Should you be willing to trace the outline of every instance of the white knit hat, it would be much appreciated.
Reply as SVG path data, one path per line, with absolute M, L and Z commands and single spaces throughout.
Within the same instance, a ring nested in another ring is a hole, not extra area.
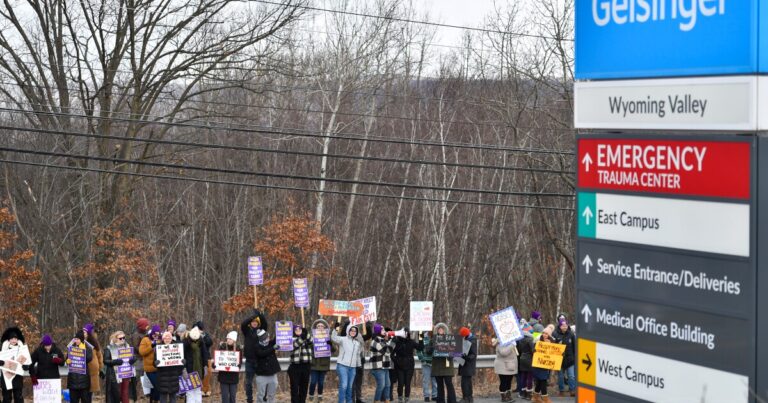
M 236 342 L 238 337 L 238 333 L 236 331 L 232 331 L 228 333 L 226 337 L 228 339 L 230 339 Z

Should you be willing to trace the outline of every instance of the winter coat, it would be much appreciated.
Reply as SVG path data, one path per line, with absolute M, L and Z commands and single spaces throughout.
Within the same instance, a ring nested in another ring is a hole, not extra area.
M 256 350 L 259 343 L 259 339 L 257 333 L 258 329 L 268 330 L 268 325 L 266 315 L 258 310 L 255 310 L 254 314 L 246 318 L 241 324 L 241 328 L 244 338 L 244 358 L 247 360 L 256 360 Z M 260 321 L 260 326 L 257 328 L 251 328 L 250 323 L 258 317 Z
M 90 375 L 91 367 L 90 363 L 94 358 L 94 353 L 92 348 L 86 345 L 86 374 L 80 374 L 74 373 L 70 371 L 67 376 L 67 386 L 69 389 L 84 390 L 90 390 L 91 377 Z
M 562 369 L 567 369 L 575 364 L 575 350 L 576 336 L 569 327 L 566 332 L 562 332 L 558 326 L 553 335 L 553 338 L 556 343 L 567 345 L 563 354 Z
M 420 362 L 424 365 L 430 366 L 432 365 L 434 348 L 431 337 L 425 335 L 420 341 L 417 350 L 417 355 Z
M 361 357 L 360 356 L 363 349 L 363 339 L 358 332 L 357 336 L 354 338 L 347 336 L 340 336 L 335 328 L 331 334 L 331 341 L 338 346 L 339 352 L 337 364 L 349 367 L 358 367 L 362 365 Z M 351 324 L 346 327 L 346 335 L 353 326 Z
M 5 351 L 7 350 L 18 349 L 14 355 L 16 356 L 16 360 L 20 362 L 22 357 L 26 358 L 25 359 L 21 366 L 31 365 L 31 356 L 27 355 L 28 354 L 27 350 L 23 352 L 21 350 L 25 345 L 21 338 L 19 338 L 16 346 L 11 346 L 10 341 L 6 340 L 3 341 L 0 350 Z M 15 375 L 13 380 L 14 382 L 11 388 L 15 388 L 16 382 L 20 385 L 22 384 L 22 375 Z M 0 380 L 3 385 L 4 389 L 6 385 L 4 380 Z
M 281 371 L 280 365 L 277 359 L 276 350 L 276 339 L 271 339 L 266 345 L 258 344 L 256 348 L 256 364 L 255 373 L 259 376 L 273 376 Z
M 138 354 L 142 340 L 147 335 L 144 333 L 140 333 L 137 329 L 130 337 L 130 344 L 134 349 L 135 354 Z M 137 359 L 134 366 L 139 376 L 144 370 L 144 359 Z
M 204 377 L 207 370 L 207 364 L 210 357 L 209 349 L 205 344 L 203 337 L 199 338 L 197 341 L 193 341 L 188 335 L 183 342 L 184 348 L 184 355 L 186 362 L 187 373 L 196 372 L 200 375 L 201 379 Z M 199 349 L 201 368 L 194 368 L 193 344 L 198 344 Z
M 306 329 L 302 329 L 301 335 L 297 338 L 294 334 L 293 341 L 293 349 L 290 355 L 290 365 L 310 365 L 312 361 L 313 347 L 313 343 Z
M 219 371 L 217 377 L 219 384 L 233 384 L 237 385 L 239 382 L 239 372 L 231 372 Z M 236 351 L 240 352 L 240 358 L 238 362 L 239 367 L 242 363 L 243 357 L 242 348 L 236 345 L 230 346 L 226 343 L 220 343 L 218 349 L 218 350 L 231 351 Z M 215 366 L 214 364 L 214 369 L 216 369 Z
M 182 374 L 184 369 L 184 365 L 157 367 L 157 361 L 154 361 L 152 364 L 156 372 L 156 381 L 153 386 L 159 393 L 176 395 L 179 390 L 179 378 Z M 185 361 L 189 363 L 189 359 L 185 357 Z M 179 343 L 171 343 L 175 345 Z M 146 369 L 146 362 L 145 364 L 145 371 Z
M 145 336 L 141 341 L 138 351 L 140 356 L 142 357 L 144 371 L 147 373 L 152 373 L 157 371 L 157 370 L 154 364 L 155 358 L 155 353 L 153 341 L 151 340 L 149 336 Z
M 100 392 L 100 373 L 103 366 L 103 355 L 101 349 L 95 348 L 93 350 L 93 359 L 88 364 L 88 370 L 90 378 L 90 392 Z
M 17 327 L 10 327 L 5 330 L 0 338 L 2 345 L 0 348 L 3 351 L 15 348 L 20 348 L 25 346 L 25 341 L 22 331 Z M 17 357 L 17 359 L 24 355 L 26 360 L 21 365 L 31 365 L 31 358 L 28 352 L 21 353 L 19 350 Z M 18 340 L 17 346 L 10 346 L 10 339 L 15 335 Z M 19 375 L 14 376 L 14 381 L 19 381 L 23 378 Z M 5 388 L 5 384 L 4 380 L 0 380 L 3 384 Z
M 494 362 L 494 370 L 497 375 L 516 375 L 518 372 L 518 349 L 513 345 L 506 346 L 496 345 L 496 356 Z
M 464 359 L 464 363 L 459 366 L 459 376 L 474 376 L 476 372 L 477 348 L 477 341 L 474 335 L 470 334 L 468 337 L 463 340 L 464 345 L 463 348 L 464 354 L 463 352 L 462 358 Z
M 118 382 L 116 370 L 116 367 L 123 364 L 123 360 L 118 358 L 118 349 L 127 347 L 131 347 L 128 345 L 121 346 L 110 344 L 104 351 L 104 357 L 103 362 L 105 370 L 106 378 L 105 383 L 108 383 L 116 385 Z M 134 357 L 131 358 L 134 362 L 138 360 Z
M 369 350 L 371 353 L 370 361 L 372 369 L 393 369 L 392 360 L 392 352 L 393 354 L 395 344 L 393 340 L 389 340 L 379 335 L 377 335 L 372 339 Z
M 44 346 L 39 345 L 31 355 L 32 366 L 30 370 L 30 373 L 40 379 L 60 379 L 59 368 L 65 365 L 65 356 L 59 348 L 54 343 L 51 347 L 50 352 L 46 351 Z M 54 356 L 61 359 L 61 363 L 57 365 L 53 363 Z
M 534 342 L 532 336 L 524 333 L 524 338 L 518 341 L 517 345 L 518 355 L 519 353 L 518 362 L 518 370 L 522 372 L 528 372 L 532 371 L 532 365 L 534 349 Z
M 433 357 L 432 366 L 432 371 L 431 375 L 434 377 L 443 376 L 452 377 L 456 375 L 456 372 L 453 359 L 452 357 Z
M 405 338 L 397 337 L 395 341 L 395 346 L 393 356 L 396 369 L 407 370 L 413 370 L 415 367 L 414 352 L 422 348 L 417 342 L 410 338 Z
M 322 357 L 318 358 L 314 356 L 314 348 L 312 352 L 312 357 L 311 370 L 316 371 L 326 372 L 330 371 L 331 363 L 331 357 Z M 331 350 L 332 354 L 338 352 L 337 346 L 330 342 L 331 346 Z

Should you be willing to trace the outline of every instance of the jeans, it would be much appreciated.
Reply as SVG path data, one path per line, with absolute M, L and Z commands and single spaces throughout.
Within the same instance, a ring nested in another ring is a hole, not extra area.
M 435 378 L 431 376 L 432 369 L 431 365 L 426 365 L 422 364 L 422 374 L 423 378 L 422 381 L 422 386 L 424 398 L 430 398 L 436 401 L 437 397 L 437 382 Z M 431 393 L 430 390 L 430 384 L 431 386 Z
M 237 398 L 237 394 L 238 384 L 226 384 L 220 383 L 222 399 L 222 403 L 236 403 Z
M 320 371 L 312 370 L 310 374 L 309 396 L 314 396 L 315 392 L 315 388 L 317 388 L 317 392 L 318 396 L 322 396 L 324 388 L 324 382 L 327 372 L 325 371 Z
M 338 403 L 352 403 L 352 389 L 355 378 L 356 368 L 338 364 L 336 370 L 338 378 L 338 384 L 339 392 Z
M 452 376 L 439 376 L 435 377 L 438 387 L 438 393 L 437 402 L 442 403 L 457 403 L 455 391 L 452 382 Z
M 374 377 L 376 381 L 376 387 L 374 397 L 374 401 L 384 401 L 389 399 L 389 394 L 391 385 L 389 375 L 389 369 L 375 369 L 370 372 Z
M 288 373 L 290 382 L 291 398 L 291 403 L 302 403 L 306 402 L 311 369 L 309 363 L 303 363 L 301 364 L 291 364 L 288 369 Z
M 571 391 L 576 391 L 576 381 L 574 371 L 575 366 L 573 364 L 571 367 L 565 368 L 558 372 L 558 385 L 560 393 L 565 391 L 564 377 L 567 376 L 569 389 Z
M 247 403 L 253 403 L 253 382 L 255 377 L 256 365 L 256 361 L 248 359 L 245 362 L 245 382 L 244 386 L 246 397 Z

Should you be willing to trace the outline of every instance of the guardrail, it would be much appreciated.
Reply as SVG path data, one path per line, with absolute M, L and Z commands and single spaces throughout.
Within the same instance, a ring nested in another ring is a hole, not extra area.
M 476 367 L 479 369 L 486 368 L 493 368 L 494 364 L 495 355 L 478 355 Z M 280 357 L 278 360 L 282 371 L 287 371 L 290 364 L 290 357 Z M 68 368 L 65 366 L 59 368 L 59 372 L 62 377 L 66 377 L 68 373 Z M 331 357 L 331 369 L 332 371 L 336 369 L 337 357 Z M 415 366 L 416 370 L 421 370 L 422 366 L 420 361 L 415 357 Z M 371 369 L 370 363 L 366 363 L 365 369 Z M 240 367 L 241 372 L 245 370 L 244 365 Z M 25 372 L 24 376 L 29 376 L 29 374 Z

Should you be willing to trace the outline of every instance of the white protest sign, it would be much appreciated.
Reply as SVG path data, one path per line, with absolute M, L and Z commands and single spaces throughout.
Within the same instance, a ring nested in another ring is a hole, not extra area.
M 519 325 L 519 321 L 513 307 L 510 307 L 494 313 L 489 316 L 491 322 L 498 339 L 499 345 L 503 346 L 507 346 L 518 340 L 522 339 L 523 335 Z
M 172 343 L 170 344 L 158 344 L 155 348 L 156 359 L 158 363 L 157 367 L 178 366 L 184 365 L 184 355 L 183 344 L 179 343 Z
M 15 346 L 0 352 L 0 360 L 4 361 L 4 365 L 0 369 L 2 371 L 3 379 L 8 390 L 12 389 L 12 381 L 15 376 L 24 374 L 24 371 L 22 367 L 23 364 L 28 364 L 31 362 L 31 358 L 27 345 Z
M 240 370 L 239 366 L 240 360 L 240 351 L 214 350 L 214 363 L 217 371 L 222 372 L 239 372 Z
M 377 321 L 377 314 L 376 297 L 369 297 L 367 298 L 351 301 L 353 303 L 357 303 L 362 304 L 364 308 L 363 315 L 358 317 L 350 317 L 350 321 L 352 325 L 357 325 L 362 324 L 369 321 Z
M 37 385 L 33 385 L 33 403 L 60 403 L 62 400 L 62 387 L 60 379 L 38 379 Z
M 431 331 L 433 327 L 433 301 L 410 301 L 410 331 Z

